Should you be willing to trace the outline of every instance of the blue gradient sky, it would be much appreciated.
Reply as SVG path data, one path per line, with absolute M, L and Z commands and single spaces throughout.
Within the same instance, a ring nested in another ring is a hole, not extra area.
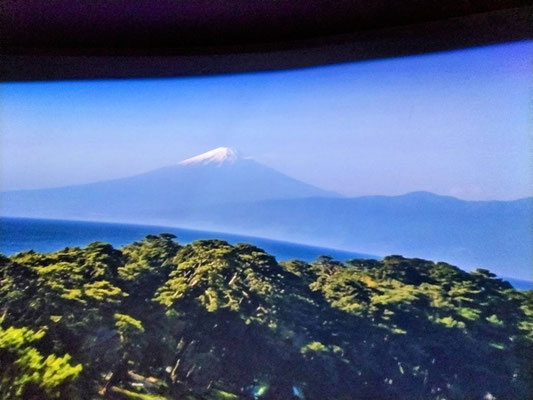
M 176 163 L 183 159 L 219 146 L 233 147 L 256 160 L 303 181 L 350 196 L 373 194 L 398 194 L 422 190 L 469 199 L 512 199 L 532 195 L 532 93 L 533 41 L 528 41 L 444 53 L 343 64 L 289 71 L 209 77 L 150 80 L 26 83 L 0 83 L 0 189 L 5 190 L 48 187 L 90 182 L 125 176 Z

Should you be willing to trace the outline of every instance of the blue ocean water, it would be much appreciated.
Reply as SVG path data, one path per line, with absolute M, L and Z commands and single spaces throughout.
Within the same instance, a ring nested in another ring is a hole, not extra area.
M 0 217 L 0 254 L 11 255 L 21 251 L 32 249 L 41 252 L 51 252 L 59 250 L 65 247 L 84 246 L 95 241 L 107 242 L 117 248 L 143 238 L 150 234 L 171 233 L 177 236 L 177 241 L 184 244 L 200 239 L 221 239 L 233 244 L 244 242 L 253 244 L 275 256 L 278 261 L 296 259 L 311 262 L 321 255 L 326 255 L 340 261 L 357 258 L 369 258 L 380 259 L 378 256 L 335 249 L 318 247 L 254 237 L 224 233 L 192 230 L 173 227 L 94 222 Z M 511 283 L 515 288 L 523 290 L 533 289 L 533 282 L 509 278 L 503 278 Z
M 143 238 L 149 234 L 170 233 L 176 235 L 178 243 L 185 244 L 200 239 L 221 239 L 233 244 L 241 242 L 251 243 L 275 256 L 278 261 L 293 259 L 312 261 L 321 255 L 326 255 L 341 261 L 356 258 L 380 258 L 378 256 L 333 249 L 323 248 L 267 239 L 215 232 L 200 231 L 171 227 L 110 223 L 75 221 L 19 218 L 9 218 L 1 217 L 0 222 L 0 253 L 7 255 L 30 249 L 40 252 L 53 252 L 66 247 L 85 246 L 92 242 L 99 241 L 109 243 L 117 248 Z

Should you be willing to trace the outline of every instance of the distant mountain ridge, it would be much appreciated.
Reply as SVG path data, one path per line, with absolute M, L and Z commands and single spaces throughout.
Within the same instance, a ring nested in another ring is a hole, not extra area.
M 375 254 L 396 254 L 445 261 L 468 268 L 478 267 L 489 268 L 504 276 L 532 281 L 533 249 L 533 197 L 511 201 L 467 201 L 425 192 L 414 192 L 399 196 L 368 196 L 347 198 L 299 181 L 241 155 L 235 150 L 223 147 L 186 159 L 175 165 L 154 170 L 135 176 L 96 183 L 51 189 L 5 192 L 1 194 L 0 216 L 88 220 L 173 225 L 204 230 L 236 233 Z
M 238 233 L 246 232 L 252 235 L 259 235 L 315 245 L 319 243 L 324 246 L 347 249 L 357 249 L 373 254 L 400 254 L 412 257 L 423 257 L 455 263 L 467 268 L 488 268 L 504 275 L 533 281 L 533 198 L 526 198 L 510 201 L 469 201 L 422 192 L 416 192 L 398 196 L 368 196 L 353 198 L 313 198 L 286 200 L 273 200 L 220 207 L 207 214 L 191 215 L 191 222 L 200 228 L 219 229 L 231 223 L 231 229 Z M 181 223 L 187 223 L 187 216 L 180 216 Z

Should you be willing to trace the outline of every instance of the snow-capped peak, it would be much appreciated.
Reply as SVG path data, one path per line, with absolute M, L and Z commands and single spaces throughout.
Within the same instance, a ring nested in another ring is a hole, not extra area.
M 184 160 L 179 163 L 181 165 L 196 165 L 215 164 L 220 165 L 224 163 L 233 163 L 240 157 L 237 151 L 231 148 L 225 147 L 220 147 L 215 149 L 214 149 L 196 156 Z

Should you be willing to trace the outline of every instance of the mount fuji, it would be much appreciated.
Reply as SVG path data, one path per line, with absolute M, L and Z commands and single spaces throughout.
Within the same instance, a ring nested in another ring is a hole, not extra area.
M 193 208 L 204 207 L 237 202 L 252 202 L 273 199 L 291 199 L 311 197 L 341 197 L 338 194 L 321 189 L 297 180 L 248 158 L 242 157 L 236 150 L 226 147 L 220 147 L 184 160 L 175 165 L 161 168 L 134 176 L 94 183 L 47 189 L 12 191 L 3 193 L 0 205 L 0 215 L 26 217 L 110 220 L 149 219 L 155 220 L 160 213 L 182 214 Z
M 393 254 L 447 261 L 468 268 L 481 267 L 488 268 L 504 276 L 530 280 L 533 260 L 532 229 L 533 197 L 511 201 L 467 201 L 425 192 L 412 193 L 400 196 L 373 196 L 346 198 L 299 181 L 241 155 L 233 149 L 223 147 L 183 160 L 175 165 L 158 169 L 134 176 L 95 183 L 48 189 L 2 192 L 0 199 L 0 215 L 7 217 L 23 217 L 151 224 L 249 235 L 376 254 Z

